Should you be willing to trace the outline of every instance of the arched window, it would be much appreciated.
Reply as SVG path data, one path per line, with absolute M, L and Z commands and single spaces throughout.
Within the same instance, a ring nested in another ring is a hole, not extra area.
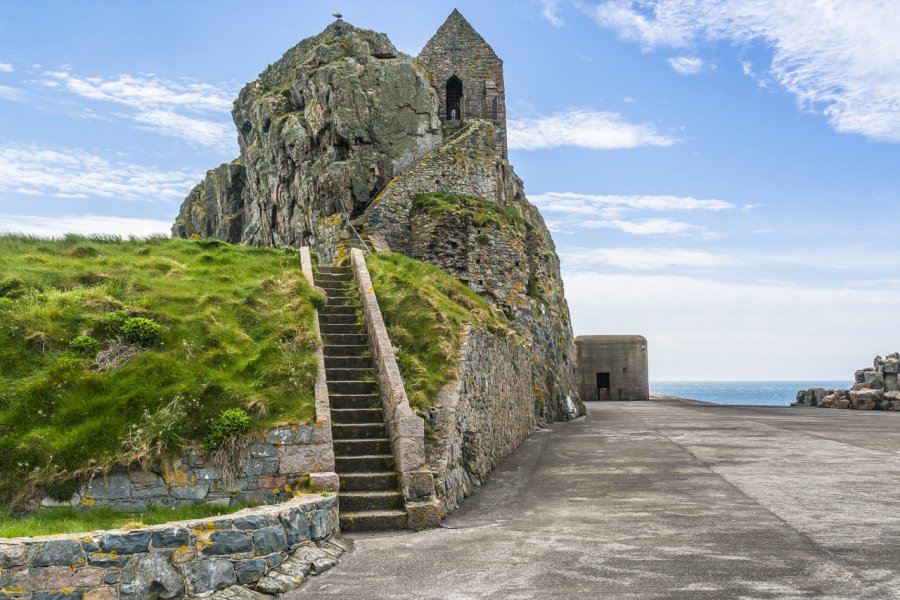
M 462 104 L 463 86 L 461 81 L 457 76 L 453 76 L 447 81 L 446 88 L 446 116 L 447 120 L 462 120 Z
M 498 121 L 499 105 L 498 98 L 495 96 L 492 100 L 492 120 Z

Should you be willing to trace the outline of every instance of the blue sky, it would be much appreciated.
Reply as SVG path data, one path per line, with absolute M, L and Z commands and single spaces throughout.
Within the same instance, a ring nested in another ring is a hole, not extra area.
M 321 31 L 339 10 L 351 24 L 386 32 L 399 49 L 415 55 L 451 10 L 457 6 L 504 59 L 512 162 L 551 227 L 560 256 L 576 334 L 641 333 L 649 338 L 652 379 L 844 379 L 878 355 L 900 349 L 892 318 L 900 302 L 900 247 L 896 234 L 900 214 L 900 12 L 877 0 L 827 0 L 785 3 L 779 0 L 548 0 L 428 2 L 128 2 L 4 1 L 0 7 L 0 229 L 56 234 L 71 230 L 135 234 L 167 230 L 188 190 L 211 168 L 239 154 L 228 110 L 238 90 L 300 39 Z

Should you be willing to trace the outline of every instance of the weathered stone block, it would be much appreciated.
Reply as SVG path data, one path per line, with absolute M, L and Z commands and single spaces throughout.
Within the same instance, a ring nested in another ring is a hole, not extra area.
M 217 531 L 210 534 L 209 539 L 210 545 L 203 550 L 204 555 L 212 555 L 235 554 L 253 551 L 253 545 L 251 535 L 245 532 L 233 531 Z
M 314 472 L 310 473 L 310 485 L 313 489 L 322 491 L 337 492 L 339 491 L 339 477 L 335 472 L 332 471 L 328 472 Z
M 273 458 L 277 454 L 275 446 L 270 443 L 256 443 L 249 445 L 249 454 L 251 458 Z
M 287 538 L 284 528 L 280 526 L 270 527 L 256 531 L 253 535 L 253 542 L 257 555 L 266 555 L 285 550 L 288 546 Z
M 406 502 L 407 518 L 407 527 L 416 530 L 440 526 L 442 505 L 436 499 L 422 502 Z
M 0 569 L 9 569 L 26 565 L 29 559 L 29 549 L 32 545 L 22 544 L 0 544 Z
M 210 486 L 209 484 L 194 484 L 181 487 L 174 487 L 170 488 L 170 493 L 174 498 L 184 500 L 201 500 L 205 498 L 209 492 Z
M 315 511 L 312 516 L 310 534 L 312 540 L 315 541 L 323 540 L 331 535 L 333 531 L 333 524 L 331 510 L 322 508 Z
M 153 554 L 135 558 L 123 572 L 123 578 L 119 588 L 119 600 L 145 600 L 150 598 L 167 599 L 181 598 L 185 591 L 181 578 L 173 566 L 161 554 Z
M 153 531 L 152 536 L 152 544 L 154 548 L 178 548 L 190 545 L 192 541 L 191 533 L 189 529 L 180 527 L 172 527 Z
M 302 508 L 293 508 L 279 515 L 286 533 L 288 542 L 292 546 L 310 540 L 311 532 L 310 533 L 311 525 L 310 517 Z
M 43 543 L 35 553 L 31 563 L 35 567 L 68 566 L 83 564 L 85 560 L 85 557 L 80 544 L 74 540 L 54 540 Z
M 219 590 L 237 582 L 234 567 L 230 561 L 222 559 L 210 559 L 188 565 L 185 569 L 185 575 L 190 591 L 195 594 Z
M 254 559 L 237 561 L 234 564 L 235 571 L 238 583 L 243 584 L 248 584 L 257 582 L 264 576 L 267 570 L 267 563 L 265 558 L 258 558 Z
M 234 517 L 233 524 L 236 529 L 243 530 L 254 530 L 266 528 L 278 524 L 278 520 L 265 515 L 249 515 L 235 518 Z
M 276 489 L 283 490 L 288 481 L 287 477 L 284 475 L 274 475 L 272 476 L 260 476 L 257 481 L 259 488 L 263 490 L 274 490 Z
M 205 482 L 220 480 L 223 478 L 223 472 L 221 468 L 212 466 L 208 466 L 206 467 L 194 468 L 193 471 L 198 481 Z
M 251 458 L 243 462 L 242 473 L 245 476 L 251 476 L 272 475 L 278 473 L 279 464 L 278 460 L 268 459 Z
M 109 474 L 106 478 L 96 478 L 84 486 L 82 495 L 88 495 L 96 501 L 104 501 L 129 498 L 132 492 L 132 484 L 127 474 L 121 473 Z
M 115 533 L 103 535 L 100 542 L 101 549 L 105 552 L 110 553 L 114 552 L 120 555 L 127 555 L 147 552 L 152 538 L 152 533 L 149 531 L 138 531 L 136 532 L 121 534 Z

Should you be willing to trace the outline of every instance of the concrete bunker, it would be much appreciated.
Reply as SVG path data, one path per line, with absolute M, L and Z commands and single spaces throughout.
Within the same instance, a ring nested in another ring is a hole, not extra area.
M 594 335 L 576 337 L 575 343 L 577 352 L 576 365 L 577 380 L 581 396 L 584 401 L 625 400 L 649 400 L 649 387 L 647 341 L 642 335 Z

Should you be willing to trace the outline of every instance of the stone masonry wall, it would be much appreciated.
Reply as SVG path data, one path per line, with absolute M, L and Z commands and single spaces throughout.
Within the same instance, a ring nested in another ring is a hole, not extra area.
M 156 506 L 173 506 L 187 504 L 214 504 L 224 506 L 234 503 L 270 503 L 290 497 L 299 479 L 306 474 L 334 472 L 334 460 L 329 426 L 296 424 L 268 430 L 261 439 L 248 443 L 243 452 L 239 468 L 235 477 L 227 477 L 222 468 L 193 450 L 169 467 L 146 471 L 119 472 L 96 478 L 82 487 L 68 502 L 60 503 L 47 498 L 41 503 L 45 506 L 69 505 L 85 507 L 108 506 L 116 510 L 139 511 Z
M 900 410 L 900 358 L 900 353 L 892 353 L 883 358 L 876 356 L 871 367 L 855 371 L 855 382 L 850 390 L 827 390 L 823 388 L 814 388 L 799 391 L 794 405 L 805 406 L 816 406 L 824 408 L 836 408 L 866 410 Z
M 171 599 L 200 596 L 224 600 L 234 598 L 263 598 L 299 587 L 309 574 L 317 574 L 335 566 L 337 558 L 350 546 L 334 537 L 338 532 L 337 496 L 310 495 L 292 500 L 279 506 L 250 509 L 213 519 L 186 521 L 127 531 L 122 530 L 30 538 L 0 539 L 0 598 L 19 598 L 27 600 L 126 600 Z
M 484 330 L 470 328 L 464 333 L 456 379 L 442 390 L 435 406 L 426 417 L 438 437 L 426 440 L 426 457 L 434 475 L 435 491 L 446 512 L 451 512 L 484 481 L 489 472 L 506 456 L 531 434 L 537 426 L 537 419 L 530 403 L 520 401 L 532 394 L 530 379 L 521 375 L 530 371 L 530 354 L 522 349 L 518 335 L 499 336 Z

